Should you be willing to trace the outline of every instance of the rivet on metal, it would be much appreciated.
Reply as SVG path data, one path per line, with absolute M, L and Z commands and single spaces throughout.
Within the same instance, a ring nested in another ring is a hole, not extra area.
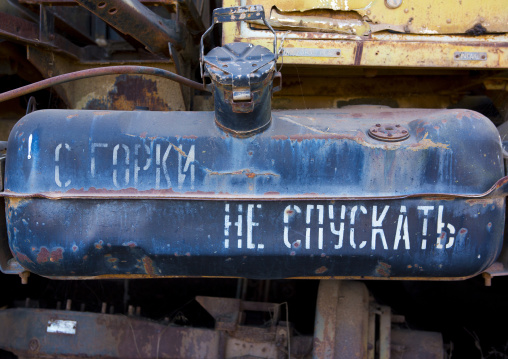
M 398 7 L 402 4 L 402 0 L 385 0 L 385 5 L 389 8 L 394 9 Z

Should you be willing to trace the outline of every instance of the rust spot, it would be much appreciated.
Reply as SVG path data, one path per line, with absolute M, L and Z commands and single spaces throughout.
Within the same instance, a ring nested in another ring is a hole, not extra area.
M 354 65 L 357 66 L 361 64 L 362 57 L 363 51 L 363 41 L 357 41 L 355 52 Z
M 142 106 L 147 107 L 153 111 L 166 111 L 172 109 L 159 94 L 161 94 L 156 81 L 148 79 L 143 76 L 130 76 L 122 74 L 116 77 L 114 85 L 107 95 L 102 98 L 93 98 L 85 105 L 85 109 L 106 110 L 106 109 L 117 110 L 124 110 L 131 111 L 137 106 Z M 107 111 L 95 111 L 94 115 L 104 115 L 110 113 Z
M 324 258 L 326 255 L 325 253 L 322 253 L 321 256 L 322 257 Z
M 325 266 L 321 266 L 321 267 L 315 270 L 316 275 L 317 274 L 321 274 L 327 271 L 328 270 Z
M 265 192 L 265 195 L 280 195 L 280 192 Z
M 289 137 L 285 135 L 278 135 L 270 137 L 274 140 L 285 140 L 289 139 Z
M 78 250 L 78 246 L 74 245 L 72 247 L 73 252 L 76 252 Z
M 74 115 L 69 115 L 65 118 L 70 119 L 78 116 L 78 114 L 72 114 Z
M 214 194 L 216 193 L 212 192 L 198 191 L 200 190 L 193 192 L 186 192 L 186 194 L 205 195 L 216 195 Z
M 388 264 L 383 262 L 379 262 L 375 270 L 377 274 L 382 276 L 385 277 L 389 277 L 391 273 L 390 272 L 391 265 Z
M 145 255 L 142 259 L 143 266 L 146 273 L 147 274 L 151 276 L 152 276 L 156 275 L 152 259 L 146 256 Z
M 188 251 L 186 254 L 187 257 L 190 257 L 191 255 Z
M 109 258 L 108 261 L 109 262 L 113 263 L 118 261 L 118 259 L 116 258 Z
M 50 258 L 50 251 L 45 247 L 41 247 L 39 252 L 37 256 L 37 262 L 40 263 L 46 263 Z
M 58 248 L 54 250 L 53 250 L 50 255 L 50 261 L 53 262 L 57 262 L 63 259 L 63 248 Z
M 483 35 L 487 33 L 487 30 L 481 23 L 477 23 L 471 28 L 465 31 L 467 32 L 464 32 L 468 35 L 475 36 Z
M 243 170 L 239 170 L 231 172 L 219 172 L 211 171 L 207 173 L 210 175 L 217 175 L 221 176 L 230 175 L 241 175 L 245 174 L 248 178 L 253 178 L 257 176 L 272 176 L 279 177 L 279 175 L 272 173 L 258 173 L 252 172 L 248 169 L 241 169 Z
M 138 245 L 134 242 L 130 241 L 122 244 L 123 246 L 127 246 L 131 248 L 133 248 L 137 246 Z
M 88 255 L 85 255 L 83 258 L 84 262 L 85 261 L 88 259 Z
M 295 256 L 296 253 L 293 251 L 291 251 L 290 254 L 291 256 Z
M 174 149 L 181 155 L 186 158 L 188 157 L 186 153 L 181 149 L 175 145 L 173 144 L 171 144 Z
M 296 240 L 293 244 L 293 247 L 298 248 L 300 245 L 301 244 L 297 241 Z
M 103 248 L 103 241 L 101 240 L 97 243 L 95 243 L 95 248 L 99 250 Z
M 145 132 L 142 132 L 139 137 L 145 139 L 147 135 L 147 134 L 146 130 Z
M 460 229 L 459 233 L 462 234 L 468 233 L 467 232 L 467 230 L 463 228 L 461 229 Z
M 26 255 L 20 252 L 15 252 L 16 259 L 21 263 L 24 262 L 33 263 L 33 261 Z
M 198 138 L 197 136 L 193 135 L 190 135 L 186 136 L 182 136 L 183 139 L 194 139 L 194 140 Z
M 251 152 L 250 150 L 248 153 L 249 156 L 252 156 L 253 154 L 252 150 Z

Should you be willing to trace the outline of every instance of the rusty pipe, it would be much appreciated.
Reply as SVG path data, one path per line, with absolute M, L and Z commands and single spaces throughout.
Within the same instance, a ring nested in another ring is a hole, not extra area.
M 5 101 L 56 85 L 76 80 L 101 76 L 118 74 L 143 75 L 149 75 L 162 77 L 179 83 L 201 91 L 208 91 L 204 85 L 181 76 L 169 71 L 157 68 L 141 66 L 112 66 L 110 67 L 105 67 L 83 70 L 60 75 L 9 91 L 0 94 L 0 102 Z

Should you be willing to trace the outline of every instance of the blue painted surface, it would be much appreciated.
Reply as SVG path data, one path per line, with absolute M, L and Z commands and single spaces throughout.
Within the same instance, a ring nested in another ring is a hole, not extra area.
M 267 131 L 246 139 L 233 138 L 213 126 L 213 113 L 105 112 L 83 111 L 37 111 L 23 118 L 10 134 L 6 170 L 7 222 L 10 246 L 18 261 L 28 270 L 47 276 L 74 276 L 78 277 L 146 275 L 243 276 L 253 278 L 279 278 L 301 276 L 392 277 L 463 277 L 481 272 L 497 258 L 502 244 L 505 211 L 503 194 L 478 200 L 452 197 L 456 195 L 472 197 L 487 192 L 503 175 L 501 144 L 496 129 L 489 120 L 474 112 L 461 110 L 398 110 L 382 108 L 273 112 L 273 122 Z M 400 124 L 410 131 L 410 139 L 393 143 L 380 142 L 368 136 L 368 128 L 379 122 Z M 394 196 L 413 196 L 409 199 L 388 198 Z M 436 197 L 446 194 L 453 195 L 445 199 Z

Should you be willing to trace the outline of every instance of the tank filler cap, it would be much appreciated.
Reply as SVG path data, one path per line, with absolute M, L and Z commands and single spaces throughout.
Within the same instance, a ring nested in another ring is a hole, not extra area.
M 390 142 L 396 142 L 406 140 L 410 135 L 408 129 L 403 126 L 399 124 L 387 123 L 383 124 L 377 124 L 373 126 L 369 129 L 369 135 L 373 138 L 381 141 Z
M 280 86 L 273 88 L 273 79 L 281 76 L 276 71 L 277 54 L 276 49 L 276 36 L 274 30 L 266 21 L 263 7 L 258 5 L 246 6 L 215 9 L 213 13 L 213 22 L 211 26 L 203 35 L 201 42 L 201 75 L 204 81 L 207 76 L 211 79 L 211 85 L 214 96 L 215 118 L 217 125 L 222 129 L 239 137 L 245 137 L 264 130 L 269 126 L 271 119 L 271 101 L 272 93 L 279 90 Z M 203 39 L 212 29 L 216 23 L 235 21 L 258 20 L 262 20 L 268 28 L 274 33 L 273 52 L 262 46 L 238 42 L 214 48 L 205 57 L 203 47 Z
M 206 72 L 212 79 L 212 81 L 227 86 L 232 86 L 232 101 L 248 101 L 252 100 L 251 87 L 262 82 L 275 70 L 275 54 L 265 47 L 248 43 L 233 43 L 220 47 L 216 47 L 207 54 L 204 59 Z

